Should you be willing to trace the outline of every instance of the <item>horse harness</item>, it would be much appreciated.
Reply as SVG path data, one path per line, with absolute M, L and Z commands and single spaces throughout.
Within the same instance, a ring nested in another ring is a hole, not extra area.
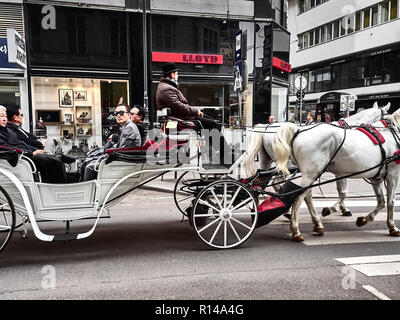
M 383 137 L 372 125 L 366 124 L 362 124 L 355 128 L 367 135 L 374 143 L 379 145 L 382 156 L 382 162 L 376 166 L 364 171 L 369 171 L 379 167 L 379 171 L 371 180 L 377 179 L 381 174 L 383 167 L 387 166 L 387 164 L 393 161 L 396 161 L 396 163 L 400 164 L 400 138 L 396 132 L 395 128 L 391 121 L 387 119 L 385 120 L 380 120 L 385 127 L 389 129 L 393 136 L 399 149 L 399 150 L 395 152 L 394 157 L 386 158 L 386 153 L 382 145 L 385 143 L 385 139 Z M 326 170 L 342 147 L 345 141 L 346 137 L 346 129 L 352 129 L 345 120 L 342 119 L 338 121 L 339 127 L 344 130 L 344 136 L 339 146 L 334 153 L 316 180 L 319 179 Z M 321 122 L 315 126 L 302 130 L 298 129 L 293 136 L 291 140 L 291 146 L 293 149 L 293 143 L 295 138 L 302 132 L 310 130 L 317 126 L 322 124 Z M 385 175 L 379 180 L 378 184 L 382 182 L 386 178 L 387 170 L 385 170 Z M 297 162 L 293 153 L 292 156 L 296 162 Z M 331 124 L 329 124 L 336 127 L 338 126 Z M 339 179 L 335 179 L 331 181 L 339 180 Z M 346 177 L 341 177 L 340 179 L 342 179 Z M 353 174 L 348 177 L 355 175 Z

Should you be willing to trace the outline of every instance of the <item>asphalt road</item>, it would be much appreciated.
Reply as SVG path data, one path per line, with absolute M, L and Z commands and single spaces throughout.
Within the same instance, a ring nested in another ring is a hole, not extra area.
M 399 238 L 389 237 L 386 230 L 385 213 L 376 221 L 360 229 L 354 223 L 357 216 L 370 210 L 361 200 L 359 206 L 354 206 L 353 217 L 344 217 L 334 214 L 324 219 L 325 233 L 323 237 L 314 236 L 310 217 L 305 209 L 301 210 L 301 229 L 307 240 L 303 243 L 296 243 L 290 240 L 289 224 L 283 216 L 271 224 L 256 230 L 248 241 L 238 248 L 224 251 L 211 249 L 201 242 L 186 220 L 183 223 L 170 194 L 146 190 L 138 190 L 112 209 L 112 219 L 102 219 L 93 236 L 87 239 L 62 243 L 48 243 L 36 239 L 30 230 L 28 238 L 22 238 L 21 232 L 16 232 L 5 251 L 0 254 L 0 299 L 84 299 L 177 300 L 265 300 L 274 299 L 295 300 L 371 300 L 400 298 L 399 256 Z M 371 276 L 357 270 L 362 263 L 355 262 L 347 264 L 335 259 L 353 257 L 377 257 L 368 265 L 389 268 L 388 275 Z M 91 220 L 72 222 L 72 232 L 81 232 L 90 228 Z M 49 232 L 63 232 L 64 225 L 55 223 L 43 223 L 40 227 Z

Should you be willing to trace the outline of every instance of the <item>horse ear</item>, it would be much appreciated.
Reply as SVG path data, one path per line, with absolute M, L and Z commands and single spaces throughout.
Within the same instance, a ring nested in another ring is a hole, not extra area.
M 378 103 L 376 101 L 373 105 L 373 108 L 378 108 Z
M 388 103 L 385 107 L 381 108 L 384 109 L 387 113 L 389 109 L 390 108 L 391 104 L 389 101 Z

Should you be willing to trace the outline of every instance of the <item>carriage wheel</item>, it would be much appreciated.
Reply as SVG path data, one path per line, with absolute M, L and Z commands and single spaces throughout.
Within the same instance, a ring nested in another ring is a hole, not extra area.
M 15 228 L 15 221 L 16 217 L 14 205 L 9 195 L 4 188 L 0 186 L 0 253 L 4 249 L 8 242 L 11 238 Z
M 238 246 L 245 242 L 253 232 L 256 226 L 258 217 L 257 206 L 257 201 L 253 194 L 242 184 L 233 180 L 222 180 L 211 183 L 203 189 L 197 197 L 194 203 L 190 218 L 195 229 L 201 240 L 212 247 L 224 249 L 231 248 Z
M 178 209 L 184 216 L 188 217 L 187 209 L 191 206 L 193 201 L 201 190 L 205 186 L 209 183 L 209 179 L 205 180 L 204 176 L 195 171 L 186 171 L 179 177 L 175 185 L 174 190 L 174 201 Z

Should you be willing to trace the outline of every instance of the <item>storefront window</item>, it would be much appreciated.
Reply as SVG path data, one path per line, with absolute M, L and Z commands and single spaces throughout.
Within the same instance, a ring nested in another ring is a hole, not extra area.
M 272 88 L 271 109 L 271 115 L 275 115 L 277 121 L 280 122 L 286 121 L 286 113 L 287 101 L 288 89 L 287 87 L 279 86 L 273 83 Z
M 94 146 L 102 146 L 110 135 L 118 131 L 116 123 L 109 119 L 110 114 L 119 103 L 129 103 L 127 90 L 128 86 L 128 81 L 107 80 L 93 79 L 32 77 L 32 101 L 34 130 L 39 129 L 36 133 L 43 136 L 41 125 L 37 122 L 43 122 L 46 126 L 46 135 L 48 142 L 52 144 L 52 139 L 62 142 L 62 146 L 65 152 L 78 148 L 83 154 L 89 150 Z

